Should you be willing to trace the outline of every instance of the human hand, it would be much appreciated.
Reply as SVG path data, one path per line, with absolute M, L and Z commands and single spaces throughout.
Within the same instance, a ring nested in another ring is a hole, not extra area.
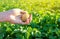
M 18 9 L 11 9 L 13 10 L 9 10 L 3 13 L 7 14 L 6 15 L 6 21 L 10 21 L 8 22 L 13 23 L 24 24 L 29 24 L 30 23 L 32 19 L 32 15 L 30 14 L 28 19 L 24 22 L 21 20 L 21 13 L 26 13 L 26 11 Z

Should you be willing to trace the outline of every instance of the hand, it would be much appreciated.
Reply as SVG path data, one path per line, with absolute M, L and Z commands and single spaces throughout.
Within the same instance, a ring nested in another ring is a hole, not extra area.
M 30 23 L 32 19 L 32 15 L 30 14 L 29 18 L 25 21 L 27 22 L 23 22 L 21 19 L 21 14 L 22 12 L 25 13 L 27 12 L 19 9 L 13 9 L 5 12 L 7 15 L 7 19 L 10 23 L 14 23 L 23 24 L 29 24 Z
M 9 22 L 13 23 L 24 24 L 29 24 L 30 23 L 32 19 L 32 15 L 30 14 L 29 18 L 25 21 L 27 22 L 23 22 L 21 19 L 21 12 L 25 12 L 26 13 L 25 11 L 18 9 L 14 9 L 7 11 L 8 15 L 7 14 L 9 21 Z

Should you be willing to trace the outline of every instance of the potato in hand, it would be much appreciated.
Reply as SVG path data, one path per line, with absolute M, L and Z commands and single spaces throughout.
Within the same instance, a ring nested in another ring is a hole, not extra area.
M 21 19 L 24 23 L 29 17 L 29 14 L 27 13 L 23 14 L 22 13 Z

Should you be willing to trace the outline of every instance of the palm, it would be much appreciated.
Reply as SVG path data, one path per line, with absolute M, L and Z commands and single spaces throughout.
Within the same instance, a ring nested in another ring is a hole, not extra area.
M 11 13 L 10 18 L 10 22 L 13 23 L 24 24 L 29 24 L 32 19 L 32 15 L 30 15 L 30 17 L 25 21 L 27 22 L 23 22 L 21 19 L 21 13 L 19 12 L 26 12 L 19 9 L 14 9 L 16 10 L 10 10 L 10 15 Z

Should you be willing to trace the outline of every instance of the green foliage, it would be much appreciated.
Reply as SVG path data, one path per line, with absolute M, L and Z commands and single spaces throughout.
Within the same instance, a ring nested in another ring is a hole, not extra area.
M 11 24 L 8 22 L 4 22 L 0 23 L 0 39 L 60 39 L 60 0 L 0 0 L 0 12 L 9 10 L 15 8 L 19 8 L 27 11 L 32 14 L 33 18 L 32 22 L 28 25 L 12 24 Z

